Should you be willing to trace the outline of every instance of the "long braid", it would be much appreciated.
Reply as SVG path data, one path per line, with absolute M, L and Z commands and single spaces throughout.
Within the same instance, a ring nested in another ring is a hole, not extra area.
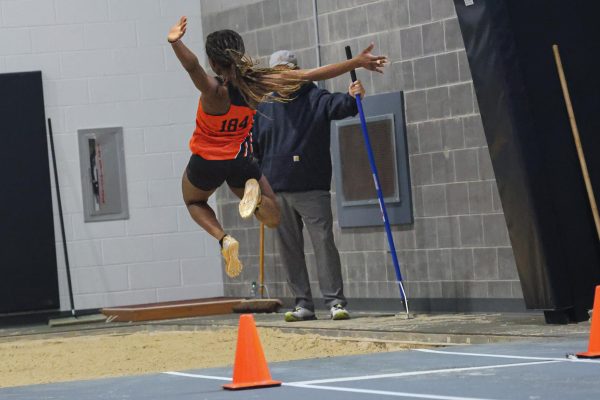
M 250 107 L 256 108 L 260 102 L 269 101 L 287 102 L 290 98 L 306 81 L 294 78 L 285 78 L 281 76 L 281 72 L 290 69 L 284 66 L 279 66 L 275 68 L 266 68 L 258 66 L 252 59 L 244 54 L 245 50 L 243 40 L 239 34 L 231 30 L 222 30 L 209 33 L 206 42 L 206 54 L 212 62 L 229 71 L 228 77 L 234 86 L 238 88 L 241 94 Z M 279 96 L 270 96 L 275 91 Z

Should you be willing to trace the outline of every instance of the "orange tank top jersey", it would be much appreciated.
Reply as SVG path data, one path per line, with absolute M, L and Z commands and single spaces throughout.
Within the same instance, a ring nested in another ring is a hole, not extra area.
M 242 156 L 246 156 L 252 153 L 252 136 L 251 131 L 253 124 L 253 119 L 256 111 L 248 107 L 235 88 L 228 86 L 231 105 L 227 113 L 220 115 L 211 115 L 204 112 L 201 102 L 199 102 L 196 120 L 196 128 L 190 141 L 190 148 L 192 152 L 207 160 L 229 160 Z

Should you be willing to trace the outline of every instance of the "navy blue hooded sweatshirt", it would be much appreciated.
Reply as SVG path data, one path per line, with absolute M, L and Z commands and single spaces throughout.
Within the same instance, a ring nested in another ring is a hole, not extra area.
M 330 190 L 332 174 L 332 168 L 330 150 L 330 121 L 342 119 L 356 115 L 358 111 L 355 98 L 346 93 L 331 93 L 324 89 L 320 89 L 312 82 L 301 87 L 289 103 L 261 103 L 255 116 L 253 131 L 253 137 L 256 144 L 254 152 L 261 165 L 262 171 L 269 181 L 275 192 L 296 192 L 314 190 Z

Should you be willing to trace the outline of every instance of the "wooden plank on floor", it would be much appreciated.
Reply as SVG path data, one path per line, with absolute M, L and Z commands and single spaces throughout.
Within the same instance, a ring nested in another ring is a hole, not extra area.
M 129 306 L 105 308 L 100 311 L 114 322 L 132 322 L 192 317 L 229 314 L 233 313 L 233 307 L 240 303 L 243 299 L 231 298 L 210 298 L 206 299 L 200 299 L 146 304 Z

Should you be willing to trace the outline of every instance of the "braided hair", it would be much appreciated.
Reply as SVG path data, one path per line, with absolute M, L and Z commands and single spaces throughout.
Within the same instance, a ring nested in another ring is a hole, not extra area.
M 206 54 L 212 62 L 227 72 L 226 76 L 234 86 L 238 88 L 243 98 L 251 108 L 256 109 L 260 102 L 271 101 L 287 102 L 291 100 L 290 96 L 298 90 L 307 81 L 297 78 L 281 77 L 280 72 L 291 69 L 285 66 L 278 66 L 274 68 L 264 68 L 259 66 L 249 57 L 245 55 L 245 48 L 242 37 L 235 31 L 226 29 L 213 32 L 209 34 L 206 40 Z M 270 96 L 275 91 L 279 96 Z

